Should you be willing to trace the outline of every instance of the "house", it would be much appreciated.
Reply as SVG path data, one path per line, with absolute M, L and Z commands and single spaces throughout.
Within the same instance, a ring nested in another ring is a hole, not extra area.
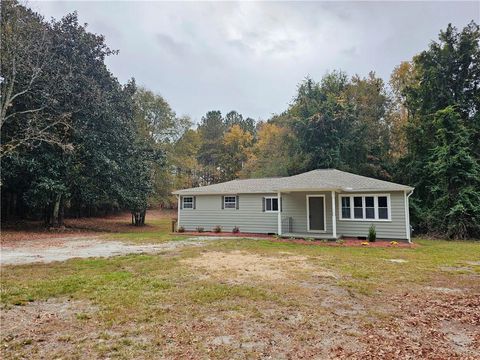
M 203 227 L 207 232 L 218 225 L 225 231 L 231 231 L 236 225 L 241 232 L 275 234 L 285 236 L 333 239 L 344 237 L 367 237 L 370 226 L 374 225 L 379 239 L 410 240 L 409 205 L 409 196 L 414 192 L 412 187 L 358 175 L 333 169 L 320 169 L 288 177 L 248 179 L 241 179 L 201 187 L 179 190 L 172 193 L 178 197 L 178 227 L 182 227 L 187 231 L 195 231 L 197 227 Z

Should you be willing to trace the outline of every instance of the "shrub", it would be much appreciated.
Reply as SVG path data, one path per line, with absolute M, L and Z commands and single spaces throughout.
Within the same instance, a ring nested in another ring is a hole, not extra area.
M 368 238 L 369 242 L 375 242 L 376 240 L 376 229 L 374 225 L 372 224 L 369 229 Z
M 181 227 L 178 227 L 177 231 L 180 233 L 181 233 L 185 232 L 185 228 L 183 226 L 179 226 Z
M 235 226 L 234 226 L 232 230 L 232 233 L 239 233 L 240 231 L 239 227 Z
M 336 243 L 340 244 L 344 244 L 345 242 L 345 240 L 343 239 L 336 239 L 336 241 L 335 239 Z
M 221 226 L 218 225 L 214 227 L 213 230 L 214 233 L 218 233 L 222 232 L 222 230 Z
M 204 228 L 202 227 L 198 227 L 196 228 L 197 232 L 201 233 L 204 232 Z

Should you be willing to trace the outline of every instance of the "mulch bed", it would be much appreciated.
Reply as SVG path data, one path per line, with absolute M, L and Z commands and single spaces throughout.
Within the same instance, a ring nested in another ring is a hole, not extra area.
M 410 248 L 417 247 L 417 244 L 410 244 L 403 240 L 399 240 L 396 244 L 392 244 L 392 240 L 378 240 L 375 242 L 369 242 L 364 240 L 352 239 L 351 238 L 343 239 L 343 242 L 337 242 L 334 240 L 307 240 L 300 238 L 278 238 L 274 235 L 270 235 L 254 233 L 235 233 L 223 232 L 219 233 L 211 232 L 184 232 L 180 233 L 172 233 L 172 235 L 201 236 L 212 236 L 237 237 L 241 238 L 250 237 L 267 239 L 274 242 L 302 244 L 306 245 L 329 246 L 367 247 L 388 248 Z

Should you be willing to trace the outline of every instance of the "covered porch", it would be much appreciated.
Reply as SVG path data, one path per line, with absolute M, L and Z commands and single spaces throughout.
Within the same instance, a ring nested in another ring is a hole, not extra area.
M 280 208 L 278 214 L 278 234 L 287 237 L 295 237 L 321 239 L 337 239 L 337 221 L 336 216 L 337 210 L 337 193 L 334 191 L 284 191 L 277 194 L 280 201 Z

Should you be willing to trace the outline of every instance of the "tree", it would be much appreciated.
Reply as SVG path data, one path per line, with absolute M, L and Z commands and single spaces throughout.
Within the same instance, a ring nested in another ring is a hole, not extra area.
M 254 136 L 255 136 L 255 121 L 251 118 L 247 117 L 249 118 L 244 119 L 242 115 L 235 111 L 230 111 L 230 112 L 226 114 L 224 122 L 227 128 L 228 129 L 232 127 L 234 125 L 239 125 L 241 129 L 245 132 L 248 132 Z
M 147 168 L 151 169 L 152 186 L 147 204 L 150 206 L 159 204 L 163 206 L 169 206 L 171 203 L 171 192 L 173 191 L 175 183 L 174 162 L 174 152 L 176 143 L 192 124 L 188 117 L 178 117 L 165 99 L 161 96 L 151 91 L 144 88 L 140 88 L 136 90 L 134 97 L 135 109 L 135 119 L 140 137 L 139 141 L 149 145 L 151 150 L 156 152 L 159 161 L 157 162 L 151 159 Z
M 195 187 L 199 186 L 201 183 L 201 167 L 197 160 L 198 155 L 201 144 L 201 138 L 199 132 L 189 128 L 174 145 L 172 160 L 171 161 L 174 167 L 175 180 L 174 181 L 174 188 L 177 189 Z
M 458 238 L 462 239 L 480 235 L 480 164 L 474 156 L 469 132 L 461 120 L 460 115 L 451 106 L 437 112 L 434 117 L 435 135 L 436 146 L 431 150 L 427 167 L 431 175 L 432 210 L 427 219 L 431 231 L 444 233 L 450 238 Z
M 55 60 L 52 56 L 52 45 L 48 27 L 39 15 L 13 1 L 1 1 L 1 70 L 0 127 L 1 136 L 0 157 L 12 155 L 24 148 L 31 148 L 44 143 L 58 146 L 64 149 L 70 149 L 71 145 L 66 138 L 66 133 L 70 127 L 70 114 L 55 107 L 55 101 L 58 94 L 57 82 L 61 80 L 60 75 L 55 70 Z
M 246 162 L 250 155 L 253 140 L 253 136 L 249 132 L 245 132 L 238 124 L 234 124 L 225 134 L 223 140 L 223 150 L 220 165 L 222 173 L 222 180 L 232 180 L 238 177 Z
M 20 143 L 14 132 L 18 129 L 31 128 L 34 133 L 42 131 L 38 124 L 48 126 L 49 137 L 29 143 L 28 139 L 4 155 L 1 167 L 9 169 L 8 173 L 2 172 L 2 208 L 4 199 L 10 199 L 5 208 L 27 209 L 34 214 L 41 212 L 47 226 L 62 226 L 65 208 L 80 213 L 86 210 L 121 207 L 135 211 L 141 210 L 150 188 L 150 168 L 155 149 L 147 148 L 148 143 L 139 140 L 140 134 L 134 120 L 133 96 L 135 92 L 134 81 L 122 87 L 105 66 L 105 57 L 116 53 L 106 46 L 103 36 L 90 33 L 86 30 L 86 25 L 79 25 L 76 13 L 70 14 L 58 21 L 45 22 L 37 15 L 15 3 L 16 19 L 25 29 L 40 28 L 47 44 L 47 60 L 39 71 L 32 68 L 31 54 L 27 51 L 15 51 L 10 54 L 11 64 L 24 64 L 15 67 L 6 83 L 7 93 L 12 87 L 11 79 L 15 79 L 12 93 L 21 95 L 2 98 L 2 109 L 6 109 L 2 132 L 2 144 Z M 56 119 L 63 114 L 68 114 L 68 127 L 59 127 Z M 25 35 L 27 44 L 38 40 L 36 32 Z M 31 103 L 42 102 L 42 110 L 26 113 L 24 109 L 36 109 Z M 57 146 L 57 142 L 48 139 L 62 139 L 62 143 L 72 146 Z M 6 33 L 15 41 L 17 34 Z
M 253 147 L 246 164 L 242 172 L 242 177 L 264 177 L 287 176 L 294 160 L 290 155 L 288 150 L 290 144 L 296 141 L 286 127 L 282 127 L 273 123 L 260 123 L 257 133 L 257 140 Z
M 404 105 L 408 110 L 408 122 L 406 128 L 406 154 L 401 159 L 398 166 L 398 179 L 417 188 L 411 202 L 413 206 L 412 218 L 420 231 L 428 231 L 436 228 L 441 231 L 446 231 L 451 238 L 474 236 L 477 230 L 468 225 L 467 216 L 472 221 L 477 221 L 474 210 L 466 204 L 475 199 L 476 195 L 470 192 L 471 184 L 467 179 L 477 176 L 476 167 L 480 158 L 480 121 L 478 109 L 480 102 L 480 86 L 478 80 L 480 76 L 480 29 L 473 21 L 460 32 L 450 24 L 445 31 L 440 31 L 439 42 L 432 42 L 427 50 L 414 57 L 412 75 L 401 89 Z M 456 169 L 444 155 L 456 153 L 461 157 L 456 159 L 466 166 L 465 170 Z M 453 205 L 453 199 L 449 192 L 453 185 L 451 181 L 456 181 L 457 190 L 452 193 L 459 197 L 460 205 Z M 436 217 L 446 218 L 447 223 L 440 226 Z M 454 221 L 459 221 L 459 227 L 453 226 Z M 452 131 L 458 131 L 457 137 L 453 136 Z M 446 140 L 453 142 L 446 147 Z M 462 192 L 458 188 L 463 181 Z M 433 171 L 438 177 L 432 178 Z
M 408 87 L 414 86 L 416 79 L 415 81 L 414 67 L 412 63 L 405 61 L 393 69 L 389 83 L 392 90 L 392 97 L 391 106 L 389 110 L 390 136 L 390 154 L 393 159 L 397 160 L 404 156 L 405 156 L 407 150 L 406 137 L 406 128 L 409 116 L 406 104 L 405 92 Z
M 201 146 L 198 155 L 198 161 L 203 167 L 203 182 L 206 184 L 214 183 L 220 181 L 221 177 L 219 165 L 222 154 L 223 140 L 223 136 L 226 130 L 226 127 L 220 111 L 209 111 L 202 119 L 198 128 L 201 138 Z

